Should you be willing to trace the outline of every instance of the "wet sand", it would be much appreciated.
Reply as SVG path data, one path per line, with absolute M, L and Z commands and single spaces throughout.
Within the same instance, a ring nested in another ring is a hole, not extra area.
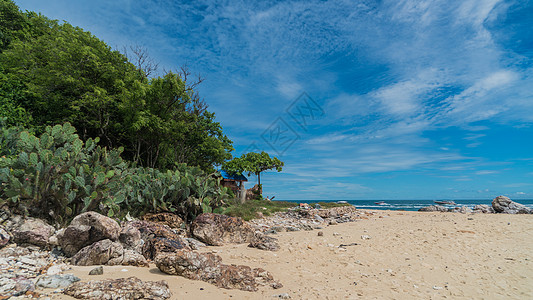
M 84 280 L 135 276 L 143 280 L 167 280 L 173 294 L 172 299 L 274 299 L 273 295 L 286 293 L 293 299 L 533 299 L 533 215 L 434 213 L 387 211 L 373 211 L 374 215 L 355 222 L 326 226 L 320 230 L 292 232 L 283 232 L 275 235 L 279 240 L 281 248 L 277 253 L 248 248 L 246 244 L 209 247 L 203 251 L 214 251 L 223 258 L 225 264 L 240 264 L 267 269 L 285 286 L 277 291 L 263 286 L 258 292 L 221 289 L 207 283 L 163 274 L 153 265 L 149 268 L 140 268 L 119 266 L 109 267 L 104 265 L 104 275 L 92 276 L 86 275 L 94 267 L 76 267 L 64 273 L 72 273 Z M 52 299 L 73 299 L 63 295 L 57 295 Z M 353 244 L 357 244 L 338 248 L 339 244 Z M 324 236 L 318 236 L 318 231 L 322 231 Z

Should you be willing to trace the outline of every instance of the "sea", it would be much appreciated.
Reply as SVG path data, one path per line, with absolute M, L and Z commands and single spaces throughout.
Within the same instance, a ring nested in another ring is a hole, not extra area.
M 302 203 L 333 202 L 346 201 L 346 202 L 355 206 L 361 209 L 384 210 L 395 210 L 416 211 L 423 207 L 437 204 L 433 201 L 452 201 L 456 203 L 455 205 L 444 205 L 448 207 L 465 206 L 472 208 L 476 205 L 481 204 L 491 205 L 492 200 L 482 199 L 473 200 L 471 199 L 465 200 L 454 200 L 285 200 L 289 202 Z M 533 209 L 533 199 L 514 199 L 515 202 L 525 205 L 525 206 Z M 378 202 L 385 202 L 379 206 Z

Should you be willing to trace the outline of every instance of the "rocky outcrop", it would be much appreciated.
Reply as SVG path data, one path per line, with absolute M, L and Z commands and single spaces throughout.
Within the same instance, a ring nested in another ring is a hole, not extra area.
M 467 213 L 471 213 L 473 212 L 472 209 L 469 208 L 465 206 L 458 206 L 460 207 L 455 207 L 450 210 L 449 211 L 457 213 L 461 213 L 465 214 Z
M 153 260 L 159 254 L 165 252 L 172 252 L 183 249 L 187 250 L 191 250 L 188 242 L 183 238 L 178 236 L 173 239 L 171 239 L 160 237 L 156 237 L 148 239 L 145 243 L 143 247 L 142 253 L 145 258 Z
M 80 266 L 99 265 L 123 265 L 144 266 L 148 266 L 146 259 L 140 254 L 132 250 L 124 249 L 120 243 L 106 239 L 97 242 L 82 249 L 72 257 L 71 262 L 72 264 Z
M 168 284 L 164 281 L 142 281 L 134 276 L 129 278 L 111 279 L 97 281 L 81 282 L 75 283 L 63 291 L 65 294 L 78 299 L 89 299 L 93 300 L 108 299 L 126 299 L 130 300 L 145 299 L 152 299 L 156 300 L 163 299 L 167 299 L 171 297 L 171 293 L 169 289 Z
M 67 274 L 63 275 L 48 275 L 42 276 L 37 280 L 36 284 L 38 287 L 54 289 L 61 288 L 65 288 L 76 282 L 80 281 L 80 278 L 77 277 L 71 274 Z
M 419 209 L 418 211 L 423 212 L 448 212 L 449 210 L 449 209 L 443 206 L 437 205 L 433 205 L 425 207 Z
M 109 239 L 113 241 L 117 241 L 121 229 L 117 222 L 112 219 L 95 212 L 86 212 L 75 217 L 67 228 L 57 236 L 59 245 L 67 256 L 72 256 L 78 252 L 82 248 L 104 239 Z
M 141 239 L 145 241 L 151 238 L 160 237 L 170 239 L 177 239 L 180 235 L 175 232 L 171 229 L 168 226 L 148 221 L 140 221 L 139 220 L 130 222 L 127 226 L 132 226 L 140 231 Z
M 496 213 L 517 214 L 531 214 L 533 213 L 533 209 L 528 208 L 525 206 L 521 204 L 517 203 L 513 201 L 509 198 L 505 196 L 499 196 L 495 198 L 494 198 L 492 202 L 492 207 Z
M 119 241 L 124 247 L 124 248 L 133 250 L 139 252 L 141 252 L 144 241 L 141 238 L 141 234 L 139 230 L 137 228 L 130 224 L 126 224 L 121 230 L 119 236 Z
M 190 279 L 208 282 L 222 288 L 233 289 L 238 289 L 248 291 L 256 291 L 258 286 L 263 286 L 268 285 L 274 288 L 279 288 L 283 286 L 280 283 L 275 281 L 270 273 L 260 268 L 253 269 L 247 266 L 237 265 L 224 265 L 220 257 L 211 253 L 200 253 L 193 251 L 182 250 L 171 253 L 164 253 L 156 257 L 155 262 L 157 266 L 162 272 L 173 275 L 178 275 Z
M 184 224 L 184 220 L 179 217 L 178 215 L 171 213 L 157 213 L 155 214 L 147 214 L 141 217 L 140 219 L 146 221 L 157 223 L 162 225 L 166 225 L 171 228 L 181 228 Z
M 262 250 L 273 251 L 278 251 L 280 248 L 279 244 L 277 239 L 260 233 L 257 233 L 252 240 L 248 246 L 248 247 L 255 248 Z
M 252 226 L 240 218 L 211 213 L 205 213 L 196 218 L 191 225 L 191 232 L 194 237 L 208 245 L 219 246 L 229 243 L 246 243 L 251 241 L 254 236 L 255 231 Z
M 26 218 L 28 219 L 23 219 L 21 223 L 13 228 L 11 232 L 13 236 L 14 242 L 21 244 L 29 244 L 36 245 L 42 247 L 46 246 L 50 237 L 54 234 L 55 230 L 53 227 L 42 220 L 33 218 Z
M 494 208 L 493 210 L 492 206 L 482 204 L 480 205 L 475 205 L 473 208 L 473 212 L 476 213 L 495 213 Z

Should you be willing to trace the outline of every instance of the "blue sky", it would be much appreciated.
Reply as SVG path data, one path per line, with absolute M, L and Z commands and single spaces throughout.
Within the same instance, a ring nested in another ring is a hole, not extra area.
M 160 65 L 160 70 L 173 70 L 184 64 L 206 79 L 199 90 L 235 145 L 237 156 L 249 149 L 261 149 L 279 157 L 287 164 L 282 173 L 268 172 L 262 178 L 266 195 L 284 199 L 488 199 L 503 194 L 517 199 L 533 197 L 533 1 L 466 0 L 458 1 L 415 1 L 411 0 L 369 1 L 181 1 L 160 0 L 130 1 L 16 0 L 19 6 L 84 28 L 117 49 L 131 45 L 143 45 Z

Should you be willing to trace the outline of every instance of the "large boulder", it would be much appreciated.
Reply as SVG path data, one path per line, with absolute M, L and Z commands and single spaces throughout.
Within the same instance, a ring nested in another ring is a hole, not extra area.
M 123 265 L 144 266 L 148 266 L 148 263 L 142 255 L 132 250 L 124 249 L 120 243 L 106 239 L 97 242 L 82 249 L 72 257 L 71 262 L 74 265 L 82 266 L 97 265 Z
M 198 216 L 191 225 L 191 232 L 194 237 L 208 245 L 219 246 L 229 243 L 244 243 L 251 242 L 254 236 L 255 232 L 252 226 L 240 218 L 211 213 L 205 213 Z
M 425 207 L 419 209 L 418 211 L 425 212 L 448 212 L 449 210 L 449 209 L 443 206 L 437 205 L 433 205 Z
M 75 254 L 82 248 L 101 240 L 108 239 L 115 241 L 117 240 L 121 229 L 118 223 L 112 219 L 95 212 L 86 212 L 75 217 L 67 228 L 57 236 L 59 245 L 60 245 L 67 256 L 71 256 Z
M 67 274 L 63 275 L 46 275 L 39 277 L 36 283 L 36 286 L 50 289 L 65 288 L 76 282 L 80 281 L 80 278 L 77 277 L 71 274 Z
M 158 237 L 166 238 L 171 239 L 175 239 L 181 236 L 167 226 L 149 221 L 140 221 L 136 220 L 138 221 L 133 221 L 127 224 L 127 226 L 131 226 L 139 230 L 141 237 L 141 239 L 145 241 L 151 238 Z
M 492 202 L 492 207 L 496 213 L 519 214 L 532 214 L 533 210 L 521 204 L 517 203 L 513 201 L 509 198 L 505 196 L 499 196 L 495 198 L 494 198 Z
M 141 238 L 141 234 L 139 230 L 137 228 L 130 224 L 126 224 L 121 230 L 119 235 L 119 239 L 120 243 L 124 246 L 124 248 L 133 250 L 139 252 L 143 251 L 142 250 L 142 246 L 144 242 Z
M 135 277 L 130 277 L 128 278 L 112 279 L 84 282 L 78 282 L 71 285 L 71 286 L 64 290 L 64 294 L 71 296 L 78 299 L 88 299 L 92 300 L 109 299 L 126 299 L 130 300 L 145 299 L 151 299 L 156 300 L 163 299 L 167 299 L 171 297 L 171 293 L 169 289 L 168 284 L 164 281 L 142 281 Z
M 165 252 L 172 252 L 183 249 L 187 250 L 191 250 L 189 243 L 185 238 L 179 236 L 171 239 L 160 237 L 154 237 L 146 240 L 145 244 L 144 242 L 142 253 L 145 258 L 153 260 L 159 254 Z
M 275 281 L 270 273 L 260 268 L 251 268 L 247 266 L 237 265 L 226 265 L 222 264 L 222 259 L 217 255 L 210 253 L 200 253 L 195 251 L 182 250 L 172 253 L 163 253 L 156 257 L 155 264 L 163 272 L 172 275 L 178 275 L 190 279 L 208 282 L 222 288 L 230 289 L 234 288 L 247 291 L 257 291 L 257 287 L 260 285 L 264 286 L 269 285 L 274 288 L 278 288 L 282 287 L 281 283 Z
M 11 232 L 13 236 L 15 242 L 21 244 L 30 244 L 39 246 L 43 247 L 47 245 L 50 237 L 54 234 L 55 230 L 52 226 L 48 224 L 44 221 L 40 219 L 28 218 L 24 219 L 20 225 L 15 227 Z
M 481 204 L 479 205 L 475 205 L 473 208 L 473 212 L 476 213 L 495 213 L 494 208 L 493 210 L 492 206 Z

